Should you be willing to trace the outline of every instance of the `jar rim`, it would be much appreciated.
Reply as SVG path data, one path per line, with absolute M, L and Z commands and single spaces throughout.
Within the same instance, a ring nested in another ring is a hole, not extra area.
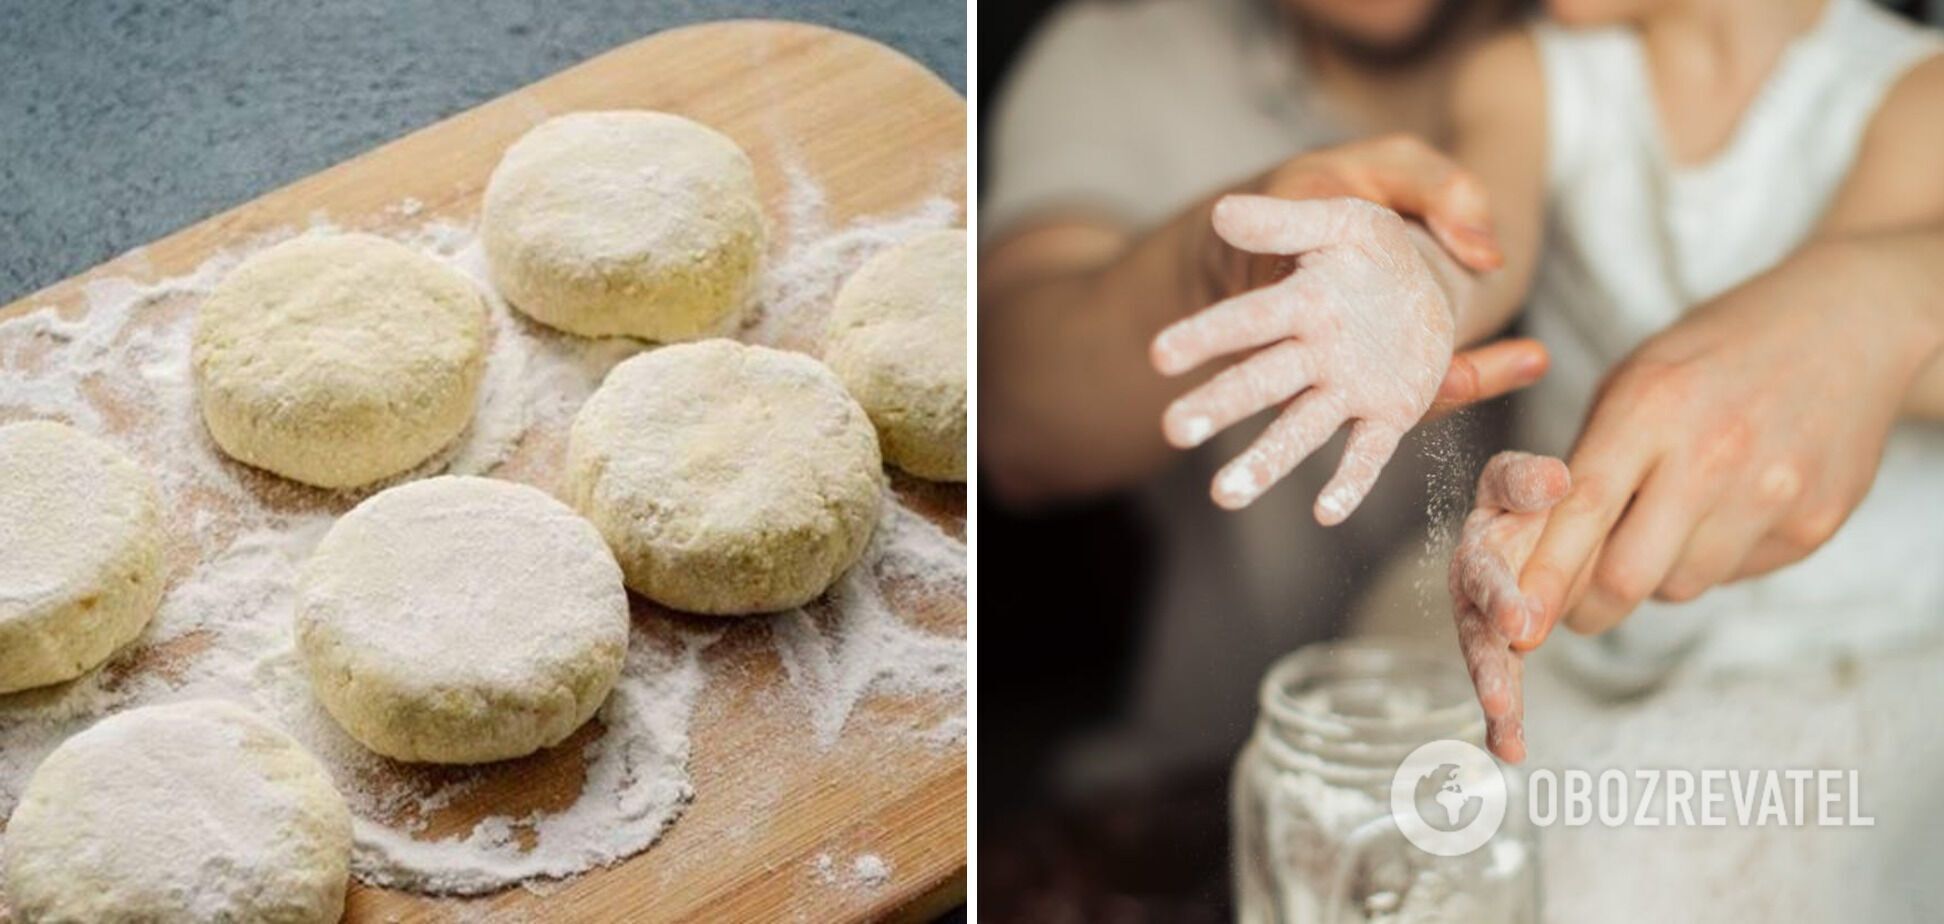
M 1423 640 L 1392 637 L 1371 637 L 1312 643 L 1279 658 L 1264 676 L 1259 692 L 1259 705 L 1265 716 L 1280 725 L 1327 740 L 1409 737 L 1428 735 L 1452 736 L 1482 722 L 1482 714 L 1473 698 L 1463 695 L 1410 716 L 1365 716 L 1315 711 L 1299 701 L 1294 693 L 1306 680 L 1339 674 L 1375 676 L 1386 671 L 1407 676 L 1451 669 L 1448 652 Z

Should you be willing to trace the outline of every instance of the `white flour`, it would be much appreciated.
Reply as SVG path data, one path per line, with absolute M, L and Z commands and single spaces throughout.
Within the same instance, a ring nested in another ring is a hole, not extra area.
M 856 704 L 871 690 L 947 695 L 964 699 L 966 646 L 963 638 L 930 634 L 901 620 L 886 594 L 885 584 L 918 587 L 963 598 L 965 591 L 963 562 L 964 546 L 904 507 L 890 504 L 876 531 L 865 563 L 847 573 L 824 599 L 773 618 L 772 636 L 791 683 L 814 706 L 810 722 L 820 746 L 834 744 Z M 922 730 L 928 740 L 960 741 L 965 727 L 962 720 Z
M 742 338 L 751 342 L 799 350 L 819 356 L 831 302 L 844 280 L 873 253 L 927 231 L 954 226 L 959 208 L 951 199 L 935 196 L 903 214 L 859 218 L 832 230 L 824 192 L 806 172 L 794 166 L 785 168 L 789 186 L 786 209 L 787 243 L 785 251 L 768 265 L 758 287 L 757 306 L 746 322 Z
M 500 768 L 409 768 L 378 758 L 349 739 L 312 698 L 291 642 L 290 611 L 294 571 L 338 513 L 383 486 L 336 494 L 307 489 L 237 465 L 222 456 L 202 429 L 188 370 L 189 333 L 196 304 L 233 265 L 293 230 L 225 250 L 186 275 L 149 284 L 108 278 L 87 284 L 85 311 L 46 308 L 0 323 L 0 420 L 52 417 L 108 437 L 159 478 L 171 542 L 171 588 L 146 634 L 102 669 L 70 684 L 0 698 L 0 818 L 11 812 L 32 769 L 61 741 L 107 714 L 138 704 L 210 696 L 242 701 L 287 729 L 326 764 L 356 815 L 355 874 L 365 882 L 429 892 L 479 893 L 536 877 L 562 877 L 619 860 L 649 847 L 690 801 L 689 726 L 698 696 L 711 678 L 703 653 L 728 627 L 707 631 L 637 617 L 623 677 L 591 726 L 561 746 L 579 749 L 585 775 L 577 800 L 564 807 L 527 807 L 465 827 L 440 814 L 488 796 Z M 824 601 L 768 620 L 792 690 L 819 745 L 830 746 L 869 694 L 922 695 L 953 707 L 939 727 L 909 730 L 920 746 L 962 746 L 966 648 L 962 633 L 935 634 L 901 619 L 903 592 L 965 590 L 965 546 L 893 500 L 868 557 Z M 556 452 L 567 421 L 609 368 L 645 345 L 625 340 L 586 341 L 557 334 L 515 315 L 490 289 L 481 248 L 467 226 L 434 222 L 395 236 L 432 252 L 480 283 L 492 308 L 494 341 L 475 419 L 454 447 L 398 481 L 442 471 L 533 479 L 532 455 Z M 953 203 L 935 199 L 906 214 L 860 220 L 832 232 L 823 219 L 822 192 L 799 171 L 792 171 L 785 246 L 770 257 L 749 339 L 814 344 L 824 308 L 840 281 L 877 249 L 957 219 Z M 423 206 L 409 199 L 389 210 L 394 217 L 415 217 Z
M 823 884 L 866 890 L 882 887 L 891 880 L 892 866 L 879 855 L 872 853 L 858 855 L 847 864 L 842 863 L 830 853 L 826 852 L 816 856 L 813 866 L 816 879 Z
M 891 866 L 877 854 L 864 854 L 854 860 L 851 869 L 852 881 L 867 888 L 875 888 L 883 885 L 889 881 L 891 873 Z
M 333 852 L 349 845 L 349 822 L 327 776 L 290 740 L 247 711 L 225 702 L 199 701 L 134 710 L 105 719 L 65 743 L 50 760 L 59 763 L 34 779 L 32 811 L 24 804 L 8 822 L 14 844 L 37 846 L 14 859 L 13 884 L 36 896 L 42 920 L 93 920 L 113 914 L 123 920 L 156 920 L 170 899 L 182 903 L 175 920 L 296 920 L 336 914 L 344 899 L 344 856 Z M 81 860 L 90 872 L 82 878 L 62 860 Z M 158 790 L 168 790 L 175 798 L 156 798 Z
M 1476 480 L 1482 466 L 1473 449 L 1479 441 L 1467 413 L 1461 412 L 1419 429 L 1420 450 L 1427 460 L 1426 513 L 1428 527 L 1419 558 L 1413 585 L 1421 615 L 1426 619 L 1448 623 L 1451 619 L 1451 602 L 1444 578 L 1446 562 L 1456 544 L 1459 528 L 1470 511 Z

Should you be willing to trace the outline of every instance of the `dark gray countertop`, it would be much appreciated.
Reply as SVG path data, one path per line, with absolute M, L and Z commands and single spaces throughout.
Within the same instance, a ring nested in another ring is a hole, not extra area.
M 255 0 L 0 0 L 0 303 L 9 302 L 127 250 L 626 42 L 674 26 L 731 18 L 784 18 L 818 23 L 864 34 L 909 54 L 964 92 L 966 64 L 965 13 L 961 0 L 421 0 L 330 0 L 320 3 Z

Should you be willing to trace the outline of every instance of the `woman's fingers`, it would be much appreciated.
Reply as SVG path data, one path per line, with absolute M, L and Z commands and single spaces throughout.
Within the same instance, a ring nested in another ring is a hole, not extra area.
M 1794 563 L 1806 557 L 1813 550 L 1797 543 L 1773 536 L 1766 536 L 1759 541 L 1740 565 L 1731 580 L 1738 580 L 1762 575 Z
M 1504 261 L 1492 229 L 1487 191 L 1481 181 L 1457 165 L 1451 158 L 1414 136 L 1394 135 L 1346 147 L 1340 172 L 1349 177 L 1362 195 L 1404 214 L 1420 217 L 1447 250 L 1469 268 L 1481 271 L 1497 268 Z
M 1163 433 L 1173 446 L 1184 449 L 1198 446 L 1214 434 L 1266 408 L 1290 399 L 1314 382 L 1315 377 L 1304 347 L 1296 341 L 1285 341 L 1268 347 L 1221 372 L 1211 380 L 1171 404 L 1163 415 Z
M 1217 505 L 1233 510 L 1247 506 L 1330 438 L 1345 420 L 1336 399 L 1312 389 L 1297 397 L 1248 449 L 1221 469 L 1213 481 L 1211 495 Z
M 1454 358 L 1434 400 L 1424 417 L 1425 421 L 1437 420 L 1479 401 L 1489 400 L 1536 383 L 1543 377 L 1549 365 L 1549 354 L 1541 342 L 1528 338 L 1509 338 L 1459 353 Z
M 1402 437 L 1401 432 L 1387 425 L 1367 420 L 1359 420 L 1352 424 L 1338 469 L 1319 494 L 1313 513 L 1322 526 L 1338 525 L 1354 512 L 1371 490 L 1385 465 L 1393 455 Z
M 1383 207 L 1361 198 L 1291 199 L 1251 195 L 1228 195 L 1217 202 L 1212 213 L 1213 226 L 1218 235 L 1230 245 L 1247 252 L 1263 254 L 1297 254 L 1365 238 L 1375 219 L 1389 212 Z
M 1557 458 L 1516 451 L 1505 451 L 1497 454 L 1488 462 L 1480 477 L 1475 506 L 1482 509 L 1510 511 L 1518 513 L 1535 513 L 1550 509 L 1568 493 L 1571 483 L 1570 472 L 1565 463 Z
M 1834 536 L 1853 508 L 1855 501 L 1836 503 L 1823 498 L 1806 499 L 1802 502 L 1779 512 L 1768 521 L 1764 531 L 1728 580 L 1737 580 L 1763 575 L 1806 558 Z
M 1310 289 L 1293 279 L 1228 298 L 1163 329 L 1151 342 L 1150 362 L 1162 375 L 1179 375 L 1216 357 L 1289 338 L 1299 330 L 1301 317 L 1315 297 Z
M 1593 561 L 1647 471 L 1649 456 L 1641 434 L 1610 432 L 1596 413 L 1570 463 L 1573 485 L 1565 497 L 1553 507 L 1542 534 L 1521 575 L 1521 589 L 1543 605 L 1545 614 L 1534 632 L 1512 640 L 1524 650 L 1539 644 L 1574 601 L 1571 594 Z
M 1455 223 L 1435 216 L 1426 216 L 1426 224 L 1439 242 L 1458 262 L 1474 272 L 1486 272 L 1500 268 L 1504 261 L 1503 253 L 1493 232 L 1489 227 Z
M 1603 632 L 1618 624 L 1661 586 L 1705 511 L 1699 507 L 1688 480 L 1691 476 L 1685 466 L 1661 463 L 1647 477 L 1595 562 L 1586 593 L 1566 619 L 1571 630 L 1588 634 Z
M 1659 598 L 1674 602 L 1684 602 L 1698 597 L 1713 587 L 1732 580 L 1768 530 L 1773 518 L 1770 511 L 1742 504 L 1729 504 L 1718 508 L 1701 521 L 1680 551 L 1678 558 L 1655 592 Z
M 1474 176 L 1452 166 L 1426 197 L 1419 212 L 1430 231 L 1452 256 L 1469 269 L 1480 273 L 1501 267 L 1504 258 L 1492 229 L 1485 188 Z

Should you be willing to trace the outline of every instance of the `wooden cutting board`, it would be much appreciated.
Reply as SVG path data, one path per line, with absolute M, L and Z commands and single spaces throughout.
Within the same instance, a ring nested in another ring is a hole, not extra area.
M 781 22 L 730 22 L 683 28 L 644 38 L 164 238 L 0 310 L 2 318 L 45 304 L 76 305 L 89 278 L 160 278 L 187 272 L 213 253 L 273 229 L 302 227 L 320 218 L 350 228 L 399 231 L 438 218 L 467 222 L 476 216 L 485 182 L 504 149 L 530 127 L 555 114 L 584 109 L 647 108 L 686 114 L 733 136 L 752 156 L 774 227 L 784 232 L 785 162 L 801 168 L 824 189 L 831 223 L 908 208 L 934 196 L 964 203 L 966 111 L 963 99 L 920 65 L 883 46 L 843 32 Z M 775 708 L 783 672 L 760 619 L 736 624 L 706 654 L 709 676 L 692 725 L 694 802 L 654 847 L 618 865 L 533 891 L 517 888 L 475 900 L 441 899 L 353 885 L 347 921 L 581 921 L 925 919 L 964 900 L 966 861 L 966 767 L 964 747 L 917 746 L 896 736 L 897 721 L 953 715 L 955 704 L 888 696 L 866 697 L 858 714 L 834 746 L 818 748 L 798 711 Z M 572 801 L 580 782 L 579 747 L 565 746 L 510 765 L 433 825 L 433 833 L 467 830 L 474 818 L 498 811 L 564 806 Z M 899 497 L 962 539 L 966 498 L 962 486 L 929 485 L 893 477 Z M 963 599 L 908 602 L 905 615 L 935 632 L 964 632 Z M 882 857 L 892 872 L 875 886 L 856 882 L 847 865 L 865 853 Z M 637 600 L 637 618 L 686 618 L 653 613 Z M 406 217 L 398 206 L 411 199 L 420 204 Z

